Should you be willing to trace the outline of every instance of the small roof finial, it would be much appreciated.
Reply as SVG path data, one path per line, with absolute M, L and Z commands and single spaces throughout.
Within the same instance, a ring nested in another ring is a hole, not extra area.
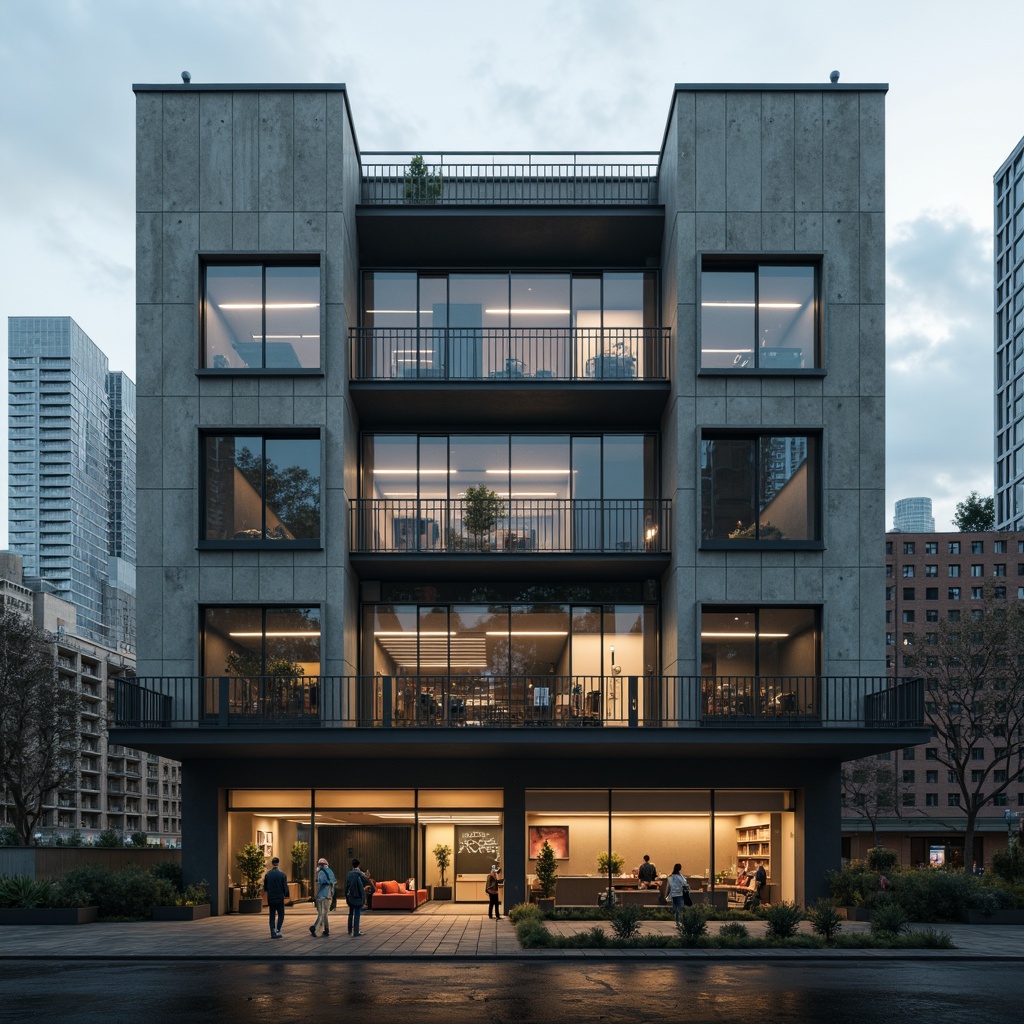
M 840 76 L 840 72 L 837 70 L 833 70 L 830 74 L 830 80 L 832 84 L 838 83 Z
M 181 72 L 181 79 L 184 84 L 190 84 L 191 79 L 191 75 L 189 71 L 186 70 Z

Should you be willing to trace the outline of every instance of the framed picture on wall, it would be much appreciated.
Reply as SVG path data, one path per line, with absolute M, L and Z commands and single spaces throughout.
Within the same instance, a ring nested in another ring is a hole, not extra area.
M 269 843 L 264 845 L 263 849 L 264 855 L 268 858 L 272 856 L 273 852 L 273 846 Z
M 267 831 L 265 834 L 265 844 L 272 846 L 273 844 L 273 832 Z
M 551 845 L 556 860 L 569 860 L 569 825 L 530 825 L 528 839 L 529 845 L 529 859 L 536 859 L 546 841 Z
M 266 841 L 265 837 L 265 833 L 261 830 L 257 830 L 256 835 L 255 845 L 260 846 L 264 846 Z

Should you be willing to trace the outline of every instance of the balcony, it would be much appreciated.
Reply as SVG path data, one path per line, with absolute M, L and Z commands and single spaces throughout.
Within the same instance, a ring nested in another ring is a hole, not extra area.
M 390 424 L 431 422 L 442 408 L 447 421 L 464 422 L 499 417 L 504 424 L 543 421 L 548 425 L 579 424 L 581 420 L 657 427 L 668 395 L 670 329 L 641 327 L 429 328 L 350 328 L 352 394 L 365 426 Z M 381 397 L 401 398 L 399 402 L 381 403 Z
M 660 730 L 739 728 L 745 730 L 920 729 L 924 720 L 923 680 L 895 681 L 882 677 L 494 676 L 428 676 L 353 677 L 161 677 L 118 680 L 115 702 L 115 728 L 168 730 L 323 729 L 379 730 L 544 729 L 559 731 L 581 728 Z
M 364 205 L 390 206 L 401 205 L 479 206 L 484 205 L 600 205 L 629 206 L 657 204 L 658 153 L 585 152 L 576 154 L 504 152 L 460 152 L 449 154 L 367 152 L 362 153 L 376 162 L 363 162 L 361 200 Z M 423 164 L 420 170 L 415 163 L 418 157 Z
M 608 266 L 643 266 L 648 258 L 660 259 L 665 210 L 658 202 L 658 153 L 591 152 L 570 154 L 513 152 L 424 154 L 422 168 L 413 167 L 414 153 L 363 152 L 360 204 L 356 211 L 361 262 L 375 266 L 465 266 L 475 260 L 481 265 L 530 265 L 541 251 L 550 265 L 583 267 Z
M 394 572 L 408 573 L 411 561 L 433 573 L 464 572 L 474 560 L 480 572 L 492 572 L 499 563 L 503 579 L 525 573 L 527 578 L 551 571 L 554 565 L 585 576 L 596 572 L 621 578 L 648 578 L 667 567 L 671 532 L 671 502 L 666 499 L 607 500 L 505 499 L 504 513 L 487 532 L 473 533 L 466 527 L 467 503 L 465 499 L 353 499 L 350 503 L 350 544 L 354 566 L 373 567 L 381 579 Z

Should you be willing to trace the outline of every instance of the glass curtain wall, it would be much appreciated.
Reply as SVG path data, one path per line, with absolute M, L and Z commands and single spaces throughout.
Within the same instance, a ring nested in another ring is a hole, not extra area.
M 600 379 L 643 376 L 648 361 L 654 358 L 647 329 L 657 326 L 657 278 L 653 273 L 611 272 L 592 274 L 511 272 L 426 274 L 378 271 L 364 274 L 364 357 L 376 378 L 439 377 L 454 379 L 543 378 L 568 379 L 580 377 Z
M 373 523 L 369 541 L 375 551 L 441 550 L 629 552 L 647 550 L 657 539 L 657 444 L 654 435 L 454 435 L 448 436 L 372 434 L 364 436 L 361 481 L 364 521 Z M 469 495 L 482 487 L 491 493 L 483 513 Z

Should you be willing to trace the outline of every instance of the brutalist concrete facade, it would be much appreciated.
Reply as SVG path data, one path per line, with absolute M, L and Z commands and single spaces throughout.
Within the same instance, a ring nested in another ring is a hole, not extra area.
M 550 757 L 558 761 L 557 785 L 582 788 L 641 787 L 680 773 L 688 787 L 768 787 L 791 793 L 796 835 L 785 893 L 802 901 L 822 892 L 824 872 L 840 860 L 839 768 L 843 759 L 922 741 L 919 717 L 869 718 L 864 695 L 885 684 L 884 651 L 877 625 L 884 612 L 883 560 L 876 541 L 884 525 L 884 86 L 678 86 L 674 92 L 659 162 L 656 206 L 643 211 L 656 240 L 637 242 L 634 266 L 659 271 L 661 322 L 672 338 L 659 431 L 661 496 L 672 504 L 671 557 L 655 574 L 661 665 L 647 668 L 665 693 L 656 728 L 585 730 L 449 730 L 347 729 L 238 731 L 190 728 L 171 701 L 166 722 L 124 716 L 121 739 L 183 760 L 185 871 L 190 876 L 221 880 L 231 869 L 225 794 L 235 786 L 450 785 L 485 779 L 503 787 L 506 901 L 525 896 L 526 793 L 552 784 Z M 361 162 L 343 86 L 146 86 L 137 86 L 139 677 L 158 692 L 161 679 L 199 677 L 199 615 L 203 606 L 281 602 L 319 605 L 323 625 L 321 674 L 339 677 L 365 672 L 360 653 L 361 578 L 350 551 L 349 502 L 358 496 L 360 415 L 350 387 L 350 329 L 358 326 L 360 260 L 385 236 L 360 208 Z M 312 550 L 208 550 L 200 547 L 201 431 L 254 431 L 268 427 L 308 428 L 321 436 L 322 545 Z M 320 360 L 317 372 L 228 374 L 200 370 L 201 260 L 228 255 L 298 254 L 316 257 L 321 269 Z M 702 608 L 813 606 L 821 695 L 811 727 L 765 730 L 756 722 L 710 722 L 702 688 Z M 800 545 L 708 543 L 702 529 L 701 441 L 709 433 L 728 437 L 745 430 L 799 433 L 817 438 L 821 451 L 811 492 L 821 525 Z M 705 267 L 788 261 L 817 266 L 817 357 L 799 372 L 701 367 L 701 288 Z M 490 212 L 471 205 L 443 223 L 443 201 L 418 222 L 435 218 L 437 244 L 456 248 Z M 563 224 L 612 224 L 598 200 L 581 210 L 558 209 Z M 410 560 L 404 580 L 430 581 L 429 569 Z M 506 560 L 490 562 L 493 580 L 514 579 Z M 484 430 L 501 416 L 498 397 L 478 425 Z M 541 250 L 527 266 L 567 265 Z M 649 570 L 620 564 L 616 571 L 646 582 Z M 413 247 L 417 223 L 388 243 Z M 553 390 L 547 406 L 554 422 L 560 396 Z M 447 411 L 438 408 L 423 427 L 442 423 Z M 846 690 L 860 695 L 843 711 Z

